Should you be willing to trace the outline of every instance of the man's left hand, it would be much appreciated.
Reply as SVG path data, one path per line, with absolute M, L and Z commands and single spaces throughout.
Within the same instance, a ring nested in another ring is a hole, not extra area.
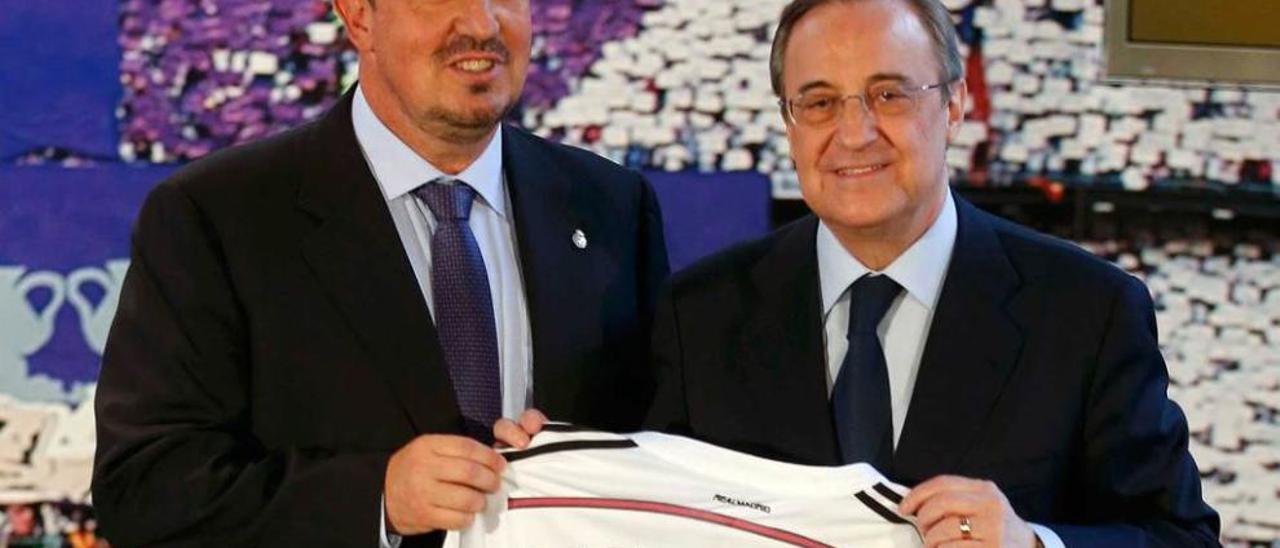
M 939 476 L 920 484 L 910 491 L 898 507 L 902 515 L 915 515 L 926 548 L 943 547 L 987 547 L 1032 548 L 1037 545 L 1036 535 L 1030 526 L 1017 515 L 1000 489 L 993 482 L 954 476 Z

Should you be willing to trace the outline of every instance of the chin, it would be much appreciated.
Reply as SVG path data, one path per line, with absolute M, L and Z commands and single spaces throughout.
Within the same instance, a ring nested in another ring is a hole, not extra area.
M 505 94 L 501 95 L 490 93 L 482 95 L 474 95 L 459 102 L 459 112 L 479 116 L 486 116 L 501 117 L 514 106 L 516 99 Z
M 823 219 L 829 220 L 829 224 L 835 224 L 851 230 L 866 231 L 887 228 L 907 214 L 905 206 L 897 200 L 895 196 L 871 195 L 864 194 L 857 197 L 843 195 L 840 200 L 829 202 L 831 206 L 820 210 L 815 208 Z
M 438 111 L 439 117 L 446 120 L 453 125 L 461 127 L 491 127 L 500 120 L 506 113 L 507 109 L 506 105 L 488 101 L 460 101 L 449 108 Z
M 834 224 L 848 229 L 862 232 L 867 231 L 877 231 L 889 227 L 892 216 L 879 212 L 859 212 L 852 214 L 844 214 L 836 215 L 834 219 Z

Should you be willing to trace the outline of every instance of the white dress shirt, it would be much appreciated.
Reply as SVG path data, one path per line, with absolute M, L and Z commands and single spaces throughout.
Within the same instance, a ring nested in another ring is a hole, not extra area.
M 828 388 L 830 394 L 848 349 L 847 333 L 850 310 L 849 286 L 865 274 L 887 275 L 903 288 L 885 315 L 877 329 L 885 355 L 890 387 L 894 446 L 898 444 L 910 403 L 933 316 L 954 249 L 958 224 L 954 200 L 948 190 L 941 212 L 926 232 L 881 272 L 872 272 L 842 246 L 825 222 L 819 222 L 816 243 L 823 309 Z M 1030 524 L 1047 548 L 1063 547 L 1061 540 L 1048 528 Z
M 478 193 L 469 220 L 486 267 L 494 313 L 502 391 L 503 416 L 516 419 L 532 400 L 531 338 L 525 294 L 517 254 L 516 236 L 503 168 L 501 125 L 483 152 L 472 164 L 456 175 L 446 174 L 421 157 L 386 127 L 371 109 L 361 89 L 357 89 L 353 102 L 352 119 L 356 138 L 385 199 L 424 300 L 434 319 L 431 279 L 431 237 L 437 223 L 429 208 L 411 192 L 418 187 L 441 177 L 448 177 L 468 184 Z M 399 546 L 400 538 L 385 533 L 385 515 L 378 543 L 385 548 Z
M 904 289 L 889 308 L 877 329 L 884 349 L 889 379 L 894 441 L 896 447 L 906 416 L 933 314 L 954 247 L 957 225 L 954 202 L 948 191 L 942 210 L 933 224 L 923 235 L 879 274 L 887 275 Z M 848 348 L 847 333 L 850 309 L 849 286 L 862 276 L 873 272 L 862 264 L 842 246 L 825 222 L 820 222 L 816 242 L 823 308 L 828 370 L 828 393 L 832 389 Z

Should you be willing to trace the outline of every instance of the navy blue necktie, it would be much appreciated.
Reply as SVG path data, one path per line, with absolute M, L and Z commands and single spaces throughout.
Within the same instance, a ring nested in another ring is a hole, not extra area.
M 501 415 L 502 398 L 494 313 L 485 263 L 468 221 L 475 194 L 470 186 L 443 178 L 417 188 L 413 193 L 426 204 L 436 218 L 436 227 L 431 239 L 431 278 L 435 321 L 448 370 L 464 421 L 466 435 L 487 444 L 493 443 L 492 426 Z
M 847 338 L 850 345 L 834 384 L 831 403 L 843 463 L 866 462 L 887 475 L 892 465 L 893 453 L 892 409 L 886 361 L 882 346 L 876 332 L 878 325 L 900 291 L 900 286 L 886 275 L 865 275 L 850 286 L 850 314 Z

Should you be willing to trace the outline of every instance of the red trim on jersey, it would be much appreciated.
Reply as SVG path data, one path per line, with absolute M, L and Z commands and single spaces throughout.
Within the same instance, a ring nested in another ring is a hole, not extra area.
M 807 548 L 833 548 L 832 546 L 795 533 L 716 513 L 682 506 L 650 501 L 603 498 L 577 497 L 530 497 L 526 498 L 508 498 L 508 509 L 547 508 L 596 508 L 647 512 L 675 516 L 712 523 L 751 533 L 796 546 Z

